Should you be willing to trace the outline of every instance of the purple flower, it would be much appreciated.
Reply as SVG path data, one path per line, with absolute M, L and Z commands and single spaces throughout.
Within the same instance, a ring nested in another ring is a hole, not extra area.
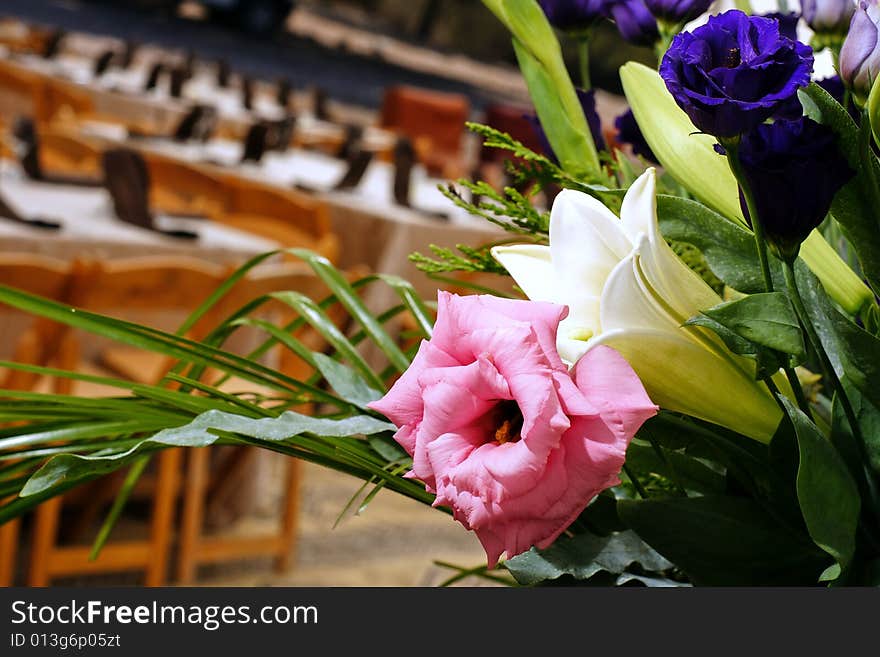
M 855 4 L 853 0 L 802 0 L 802 15 L 808 25 L 817 33 L 845 34 L 849 27 L 851 19 L 855 10 Z
M 627 41 L 636 45 L 653 46 L 660 37 L 656 20 L 642 0 L 624 0 L 619 2 L 611 2 L 610 7 L 610 13 L 622 37 Z
M 707 11 L 713 0 L 644 0 L 645 4 L 654 16 L 667 22 L 677 24 L 689 21 L 699 16 Z
M 600 118 L 596 110 L 595 101 L 595 94 L 593 90 L 586 90 L 578 88 L 576 92 L 587 121 L 595 145 L 598 150 L 604 150 L 606 146 L 602 130 Z M 555 160 L 555 155 L 544 130 L 538 118 L 535 114 L 528 114 L 524 117 L 530 121 L 540 142 L 545 153 L 553 154 Z
M 758 16 L 749 16 L 736 9 L 709 18 L 707 23 L 691 32 L 682 32 L 675 37 L 660 66 L 660 73 L 673 97 L 699 130 L 720 138 L 728 138 L 744 133 L 773 115 L 799 88 L 809 84 L 813 61 L 812 48 L 783 36 L 777 20 Z
M 577 32 L 586 30 L 593 26 L 597 20 L 606 16 L 610 0 L 538 0 L 539 4 L 543 10 L 549 22 L 558 29 L 568 32 Z
M 841 78 L 857 95 L 864 97 L 869 93 L 871 85 L 880 71 L 880 9 L 875 2 L 867 2 L 863 0 L 853 15 L 848 33 L 841 49 L 839 61 Z
M 645 139 L 631 109 L 629 109 L 615 119 L 615 126 L 617 130 L 617 138 L 620 142 L 629 144 L 634 154 L 641 156 L 648 160 L 656 163 L 658 160 Z
M 776 253 L 787 260 L 795 257 L 800 244 L 824 219 L 838 190 L 855 175 L 837 146 L 836 136 L 831 129 L 803 116 L 798 121 L 779 121 L 769 124 L 762 124 L 743 136 L 739 150 L 739 157 L 769 244 Z M 741 195 L 741 207 L 746 218 L 751 223 L 746 205 Z

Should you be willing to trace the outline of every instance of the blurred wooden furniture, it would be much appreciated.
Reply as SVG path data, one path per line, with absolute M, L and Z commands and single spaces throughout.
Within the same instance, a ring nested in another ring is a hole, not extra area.
M 209 535 L 204 534 L 206 507 L 210 500 L 236 494 L 236 482 L 242 471 L 256 454 L 256 448 L 236 448 L 211 471 L 211 449 L 193 449 L 188 451 L 176 568 L 177 583 L 187 584 L 194 580 L 200 565 L 260 556 L 273 557 L 276 571 L 282 572 L 288 569 L 295 555 L 296 533 L 299 513 L 300 461 L 286 456 L 283 490 L 277 529 L 268 535 L 249 536 Z M 245 301 L 278 291 L 297 291 L 317 300 L 329 293 L 312 270 L 302 263 L 285 263 L 278 266 L 262 267 L 241 281 L 231 292 L 232 297 Z M 312 371 L 288 350 L 279 347 L 279 369 L 292 378 L 305 379 Z M 314 350 L 322 350 L 327 345 L 317 333 L 306 326 L 295 335 Z M 291 309 L 277 302 L 273 307 L 278 318 L 277 325 L 284 325 L 292 316 Z M 309 413 L 311 407 L 299 407 L 298 412 Z M 337 313 L 335 320 L 342 320 Z
M 470 104 L 466 96 L 406 86 L 392 86 L 385 91 L 380 116 L 380 126 L 407 136 L 413 143 L 421 161 L 431 174 L 449 178 L 459 177 L 463 170 L 463 142 L 466 122 L 470 114 Z
M 82 177 L 90 177 L 100 180 L 102 176 L 101 155 L 101 149 L 88 140 L 66 131 L 55 130 L 48 128 L 40 131 L 39 140 L 39 151 L 40 163 L 43 169 L 52 174 L 64 174 Z
M 14 286 L 29 292 L 57 300 L 63 300 L 67 294 L 70 268 L 67 262 L 32 254 L 0 253 L 0 284 Z M 38 364 L 45 361 L 44 355 L 59 327 L 47 320 L 37 318 L 24 332 L 16 344 L 12 358 L 19 362 Z M 0 586 L 13 586 L 16 572 L 16 562 L 21 520 L 15 519 L 0 525 Z M 0 389 L 26 390 L 31 388 L 39 377 L 33 374 L 9 369 L 0 378 Z
M 294 190 L 287 190 L 230 175 L 226 179 L 231 192 L 231 205 L 223 215 L 214 219 L 220 223 L 277 241 L 284 247 L 301 247 L 310 249 L 326 257 L 332 262 L 337 262 L 339 254 L 338 240 L 332 229 L 329 211 L 325 204 L 320 200 Z
M 139 570 L 144 571 L 144 583 L 148 586 L 160 586 L 165 580 L 173 526 L 174 506 L 178 495 L 181 460 L 180 449 L 165 450 L 156 458 L 154 479 L 144 486 L 152 502 L 150 527 L 147 539 L 108 541 L 95 561 L 88 560 L 89 546 L 63 546 L 58 544 L 59 525 L 64 497 L 56 497 L 40 505 L 35 512 L 34 533 L 27 581 L 30 586 L 46 586 L 56 576 L 91 573 Z M 118 261 L 76 262 L 71 275 L 68 303 L 94 311 L 112 312 L 120 310 L 191 311 L 215 289 L 229 272 L 225 268 L 194 259 L 180 258 L 146 258 Z M 65 369 L 77 369 L 80 365 L 80 348 L 72 340 L 59 364 Z M 101 504 L 113 498 L 106 485 L 90 495 L 91 511 L 87 509 L 87 515 L 95 515 Z
M 171 214 L 202 216 L 212 218 L 221 217 L 232 203 L 231 193 L 223 180 L 201 168 L 173 158 L 151 152 L 145 152 L 144 157 L 149 172 L 150 188 L 150 206 L 160 211 Z

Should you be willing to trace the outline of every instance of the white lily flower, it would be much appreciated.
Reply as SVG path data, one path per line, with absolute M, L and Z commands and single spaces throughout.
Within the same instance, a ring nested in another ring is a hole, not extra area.
M 530 299 L 569 305 L 569 316 L 561 323 L 556 341 L 561 357 L 573 364 L 594 345 L 605 344 L 619 350 L 638 374 L 653 401 L 660 406 L 727 427 L 759 441 L 769 442 L 783 415 L 766 386 L 754 379 L 755 362 L 732 354 L 718 337 L 704 328 L 682 326 L 689 319 L 723 300 L 694 272 L 678 258 L 660 234 L 656 213 L 655 172 L 652 167 L 635 181 L 624 198 L 619 219 L 599 201 L 586 194 L 572 190 L 561 191 L 552 206 L 550 226 L 550 246 L 521 245 L 493 247 L 492 252 Z

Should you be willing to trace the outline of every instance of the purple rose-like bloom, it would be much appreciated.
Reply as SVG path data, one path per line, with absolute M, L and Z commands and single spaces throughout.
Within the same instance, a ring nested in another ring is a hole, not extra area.
M 862 1 L 853 16 L 848 33 L 841 49 L 839 60 L 841 78 L 858 95 L 867 96 L 871 86 L 880 71 L 880 9 L 876 3 Z
M 762 124 L 743 136 L 739 149 L 740 160 L 769 244 L 776 253 L 787 259 L 796 256 L 800 243 L 825 219 L 835 195 L 855 174 L 838 148 L 834 132 L 829 128 L 803 116 L 799 121 L 779 121 L 769 124 Z M 751 226 L 751 218 L 742 195 L 740 199 L 744 215 Z
M 597 150 L 604 150 L 606 146 L 602 130 L 600 118 L 596 110 L 594 90 L 586 90 L 577 88 L 576 92 L 587 121 L 593 140 Z M 533 114 L 523 115 L 532 125 L 536 135 L 542 146 L 544 152 L 552 155 L 552 158 L 558 162 L 544 130 L 537 115 Z
M 818 33 L 845 34 L 847 31 L 856 6 L 854 0 L 802 0 L 801 4 L 803 17 L 812 30 Z
M 813 62 L 812 49 L 808 46 L 783 36 L 777 20 L 758 16 L 749 16 L 739 10 L 732 10 L 709 18 L 708 22 L 691 32 L 683 32 L 675 36 L 661 63 L 660 74 L 677 103 L 688 115 L 699 130 L 720 138 L 734 137 L 747 131 L 770 117 L 803 86 L 809 85 Z
M 594 25 L 597 20 L 606 16 L 610 0 L 537 0 L 550 23 L 558 29 L 568 32 L 584 31 Z
M 636 45 L 651 46 L 655 44 L 659 38 L 659 32 L 656 20 L 642 0 L 624 0 L 617 2 L 612 2 L 609 7 L 611 15 L 622 37 L 627 41 Z
M 701 15 L 707 11 L 713 0 L 644 0 L 647 7 L 656 18 L 661 19 L 668 22 L 677 24 L 689 21 Z
M 615 119 L 615 126 L 617 130 L 617 138 L 620 142 L 629 144 L 634 154 L 644 157 L 647 160 L 657 163 L 658 159 L 651 149 L 644 137 L 631 109 L 629 109 Z

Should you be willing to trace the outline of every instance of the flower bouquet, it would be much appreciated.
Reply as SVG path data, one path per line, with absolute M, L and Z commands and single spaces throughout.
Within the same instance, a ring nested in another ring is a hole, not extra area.
M 282 290 L 245 305 L 199 342 L 181 336 L 261 259 L 248 263 L 174 335 L 70 308 L 4 287 L 0 302 L 177 359 L 159 386 L 101 380 L 133 394 L 101 400 L 4 390 L 0 411 L 11 424 L 0 435 L 0 487 L 11 498 L 0 510 L 0 522 L 110 470 L 128 467 L 136 474 L 150 455 L 169 446 L 256 445 L 346 472 L 365 481 L 363 506 L 384 487 L 446 512 L 476 534 L 486 551 L 487 565 L 461 570 L 523 585 L 880 585 L 880 162 L 877 155 L 880 138 L 880 11 L 875 3 L 826 0 L 803 4 L 811 45 L 797 38 L 806 28 L 795 15 L 755 15 L 736 9 L 705 17 L 709 2 L 483 0 L 508 28 L 547 149 L 539 154 L 489 126 L 472 125 L 489 146 L 511 150 L 511 186 L 500 191 L 482 182 L 459 181 L 445 190 L 451 200 L 513 233 L 505 243 L 412 255 L 421 268 L 435 276 L 459 271 L 511 276 L 521 295 L 440 293 L 435 305 L 421 299 L 406 281 L 378 274 L 351 283 L 322 258 L 296 249 L 330 291 L 322 300 Z M 619 119 L 617 143 L 604 143 L 589 90 L 588 44 L 595 25 L 611 19 L 625 39 L 655 48 L 658 68 L 630 61 L 619 71 L 630 111 Z M 279 343 L 303 361 L 313 375 L 298 380 L 260 363 L 259 356 Z M 203 378 L 208 367 L 270 388 L 273 395 L 228 395 Z M 228 352 L 223 345 L 241 326 L 259 326 L 267 340 L 247 357 Z M 572 83 L 552 23 L 581 45 L 582 90 Z M 379 314 L 368 311 L 362 292 L 374 286 L 392 286 L 401 302 Z M 270 299 L 287 305 L 299 316 L 281 327 L 252 317 Z M 838 68 L 841 77 L 815 80 L 814 62 L 820 52 Z M 330 348 L 315 352 L 298 336 L 306 325 L 322 334 Z M 338 304 L 354 319 L 355 330 L 341 333 L 329 316 Z M 368 343 L 382 352 L 387 367 L 372 368 L 359 349 Z M 76 379 L 87 375 L 6 362 L 9 367 Z M 402 316 L 419 341 L 402 339 L 392 328 Z

